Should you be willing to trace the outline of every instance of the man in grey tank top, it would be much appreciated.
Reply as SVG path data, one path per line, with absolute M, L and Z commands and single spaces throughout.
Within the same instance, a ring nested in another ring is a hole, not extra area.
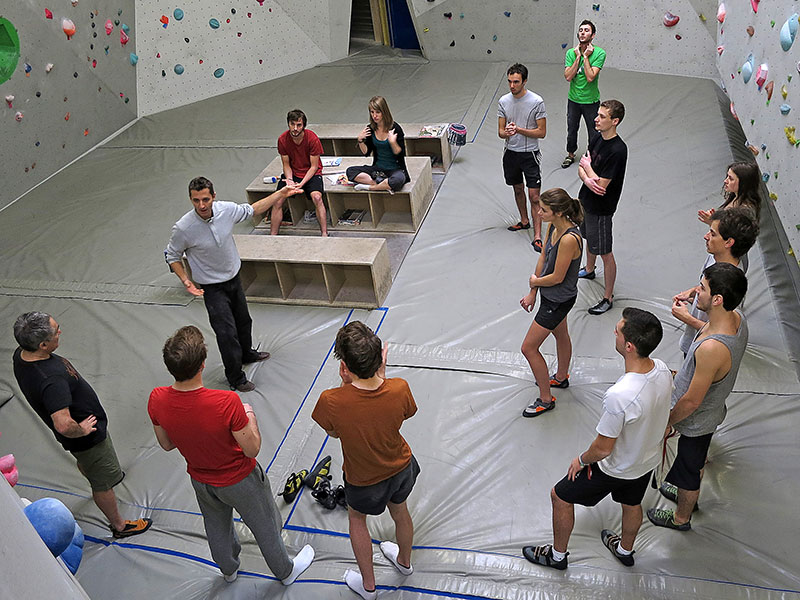
M 703 277 L 697 291 L 698 307 L 708 315 L 708 321 L 697 333 L 682 366 L 675 376 L 669 422 L 680 434 L 677 456 L 660 490 L 663 496 L 677 503 L 677 511 L 653 508 L 647 511 L 648 518 L 654 525 L 685 531 L 691 528 L 690 518 L 698 500 L 700 483 L 711 438 L 718 425 L 722 423 L 727 413 L 725 403 L 733 388 L 748 339 L 748 328 L 744 316 L 737 310 L 747 290 L 747 278 L 739 268 L 728 263 L 715 263 L 704 270 Z

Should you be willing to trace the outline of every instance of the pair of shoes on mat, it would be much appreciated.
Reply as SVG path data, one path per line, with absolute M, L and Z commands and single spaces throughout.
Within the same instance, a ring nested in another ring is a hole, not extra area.
M 136 520 L 126 520 L 124 527 L 121 531 L 117 530 L 110 526 L 113 538 L 117 539 L 129 537 L 146 532 L 152 526 L 152 519 L 148 518 L 141 518 Z
M 320 460 L 306 476 L 304 482 L 305 485 L 313 490 L 317 488 L 322 479 L 330 480 L 330 469 L 332 460 L 330 454 Z
M 570 552 L 565 552 L 565 557 L 559 561 L 555 561 L 553 557 L 552 548 L 551 544 L 536 546 L 525 546 L 522 550 L 523 556 L 532 563 L 553 568 L 559 570 L 565 570 L 568 565 L 567 557 Z
M 574 156 L 567 155 L 564 159 L 561 164 L 561 169 L 565 169 L 572 165 L 575 161 L 576 160 Z
M 633 555 L 636 551 L 633 551 L 629 554 L 623 554 L 619 553 L 618 549 L 621 542 L 621 537 L 611 530 L 604 529 L 601 533 L 601 539 L 603 543 L 616 558 L 625 566 L 630 567 L 634 565 L 634 560 Z
M 556 397 L 552 397 L 550 402 L 548 403 L 543 402 L 539 397 L 531 404 L 523 410 L 522 415 L 523 417 L 530 418 L 536 417 L 555 408 Z
M 520 221 L 517 224 L 509 226 L 506 228 L 510 231 L 517 231 L 530 229 L 530 223 L 524 224 Z
M 595 270 L 588 271 L 585 267 L 581 267 L 578 273 L 578 278 L 581 279 L 593 280 L 596 276 Z
M 664 481 L 659 488 L 659 491 L 663 497 L 675 503 L 679 502 L 678 501 L 678 487 L 666 481 Z M 692 512 L 695 512 L 699 510 L 699 506 L 696 502 Z
M 551 388 L 556 387 L 554 388 L 565 389 L 569 387 L 569 374 L 567 374 L 564 380 L 558 380 L 554 374 L 550 376 L 549 385 Z M 536 383 L 536 384 L 538 388 L 538 383 Z
M 541 253 L 543 247 L 542 240 L 537 238 L 532 241 L 531 244 L 536 252 Z
M 304 485 L 305 479 L 308 477 L 309 473 L 307 469 L 303 469 L 298 472 L 292 474 L 288 477 L 283 490 L 279 495 L 283 497 L 284 501 L 288 504 L 291 504 L 295 499 Z
M 613 301 L 608 299 L 604 297 L 595 305 L 589 308 L 587 312 L 592 315 L 599 315 L 605 313 L 613 307 Z
M 691 529 L 691 523 L 690 521 L 680 524 L 675 523 L 674 518 L 674 511 L 672 510 L 651 508 L 647 510 L 647 517 L 656 526 L 674 529 L 680 531 L 687 531 Z

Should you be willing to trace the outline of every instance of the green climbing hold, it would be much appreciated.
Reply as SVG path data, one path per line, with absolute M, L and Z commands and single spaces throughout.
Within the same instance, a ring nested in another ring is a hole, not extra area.
M 0 17 L 0 84 L 4 82 L 10 78 L 16 69 L 20 54 L 20 45 L 18 33 L 12 23 L 6 19 Z

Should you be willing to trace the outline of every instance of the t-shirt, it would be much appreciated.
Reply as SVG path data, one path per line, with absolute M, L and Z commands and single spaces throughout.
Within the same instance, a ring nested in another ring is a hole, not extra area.
M 604 394 L 603 405 L 604 411 L 596 428 L 597 434 L 616 439 L 612 453 L 598 463 L 604 473 L 613 477 L 629 480 L 641 477 L 656 467 L 660 459 L 662 444 L 671 406 L 672 374 L 664 362 L 653 358 L 654 366 L 647 374 L 627 372 Z
M 536 128 L 537 119 L 542 119 L 547 117 L 544 101 L 542 97 L 527 89 L 525 94 L 521 98 L 516 98 L 509 92 L 500 98 L 498 108 L 498 118 L 505 118 L 507 124 L 513 122 L 519 127 L 527 129 Z M 539 148 L 538 138 L 530 138 L 518 133 L 505 140 L 505 149 L 517 152 L 537 152 Z
M 362 390 L 349 384 L 322 392 L 311 417 L 327 431 L 335 431 L 341 442 L 344 459 L 343 470 L 348 483 L 357 486 L 368 486 L 384 481 L 406 468 L 411 460 L 411 449 L 399 431 L 404 420 L 413 416 L 418 410 L 406 380 L 398 378 L 389 378 L 377 389 L 372 391 Z
M 256 467 L 256 459 L 245 456 L 231 432 L 243 429 L 249 421 L 241 401 L 235 392 L 202 388 L 190 391 L 178 391 L 171 387 L 157 387 L 151 393 L 148 404 L 148 413 L 153 424 L 162 427 L 187 461 L 187 471 L 194 480 L 217 487 L 233 485 L 244 479 Z
M 289 162 L 292 170 L 293 176 L 303 178 L 306 174 L 310 167 L 310 156 L 321 156 L 323 153 L 322 145 L 318 137 L 313 131 L 306 129 L 302 141 L 299 145 L 294 142 L 288 130 L 279 136 L 277 144 L 278 151 L 280 155 L 289 157 Z M 315 174 L 321 175 L 323 170 L 321 159 Z
M 598 84 L 599 75 L 591 82 L 588 81 L 584 72 L 584 62 L 581 58 L 577 73 L 570 82 L 568 98 L 574 102 L 581 104 L 591 104 L 600 101 L 600 96 Z M 589 58 L 589 62 L 592 67 L 598 67 L 602 70 L 606 57 L 606 52 L 601 48 L 595 46 L 593 51 Z M 570 67 L 575 63 L 576 55 L 574 47 L 567 50 L 565 58 L 565 67 Z
M 611 179 L 604 195 L 600 196 L 591 191 L 584 183 L 579 191 L 579 197 L 586 212 L 596 215 L 612 215 L 615 211 L 621 195 L 624 179 L 628 154 L 626 145 L 618 134 L 609 140 L 603 139 L 601 135 L 597 135 L 590 143 L 589 150 L 592 161 L 592 168 L 599 177 Z
M 94 390 L 80 375 L 68 360 L 56 354 L 51 354 L 48 359 L 29 362 L 22 359 L 21 354 L 22 350 L 18 346 L 13 355 L 13 368 L 15 377 L 26 400 L 43 421 L 53 432 L 57 441 L 68 451 L 74 452 L 87 450 L 106 439 L 107 432 L 107 416 Z M 51 414 L 68 407 L 70 416 L 79 423 L 92 415 L 97 418 L 96 430 L 85 437 L 69 438 L 59 433 L 54 427 Z

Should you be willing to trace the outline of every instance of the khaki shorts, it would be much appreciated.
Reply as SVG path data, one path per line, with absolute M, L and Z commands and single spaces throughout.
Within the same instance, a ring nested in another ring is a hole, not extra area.
M 121 482 L 125 475 L 120 465 L 109 434 L 105 439 L 88 450 L 71 452 L 76 459 L 78 468 L 89 482 L 93 492 L 101 492 L 109 490 Z

